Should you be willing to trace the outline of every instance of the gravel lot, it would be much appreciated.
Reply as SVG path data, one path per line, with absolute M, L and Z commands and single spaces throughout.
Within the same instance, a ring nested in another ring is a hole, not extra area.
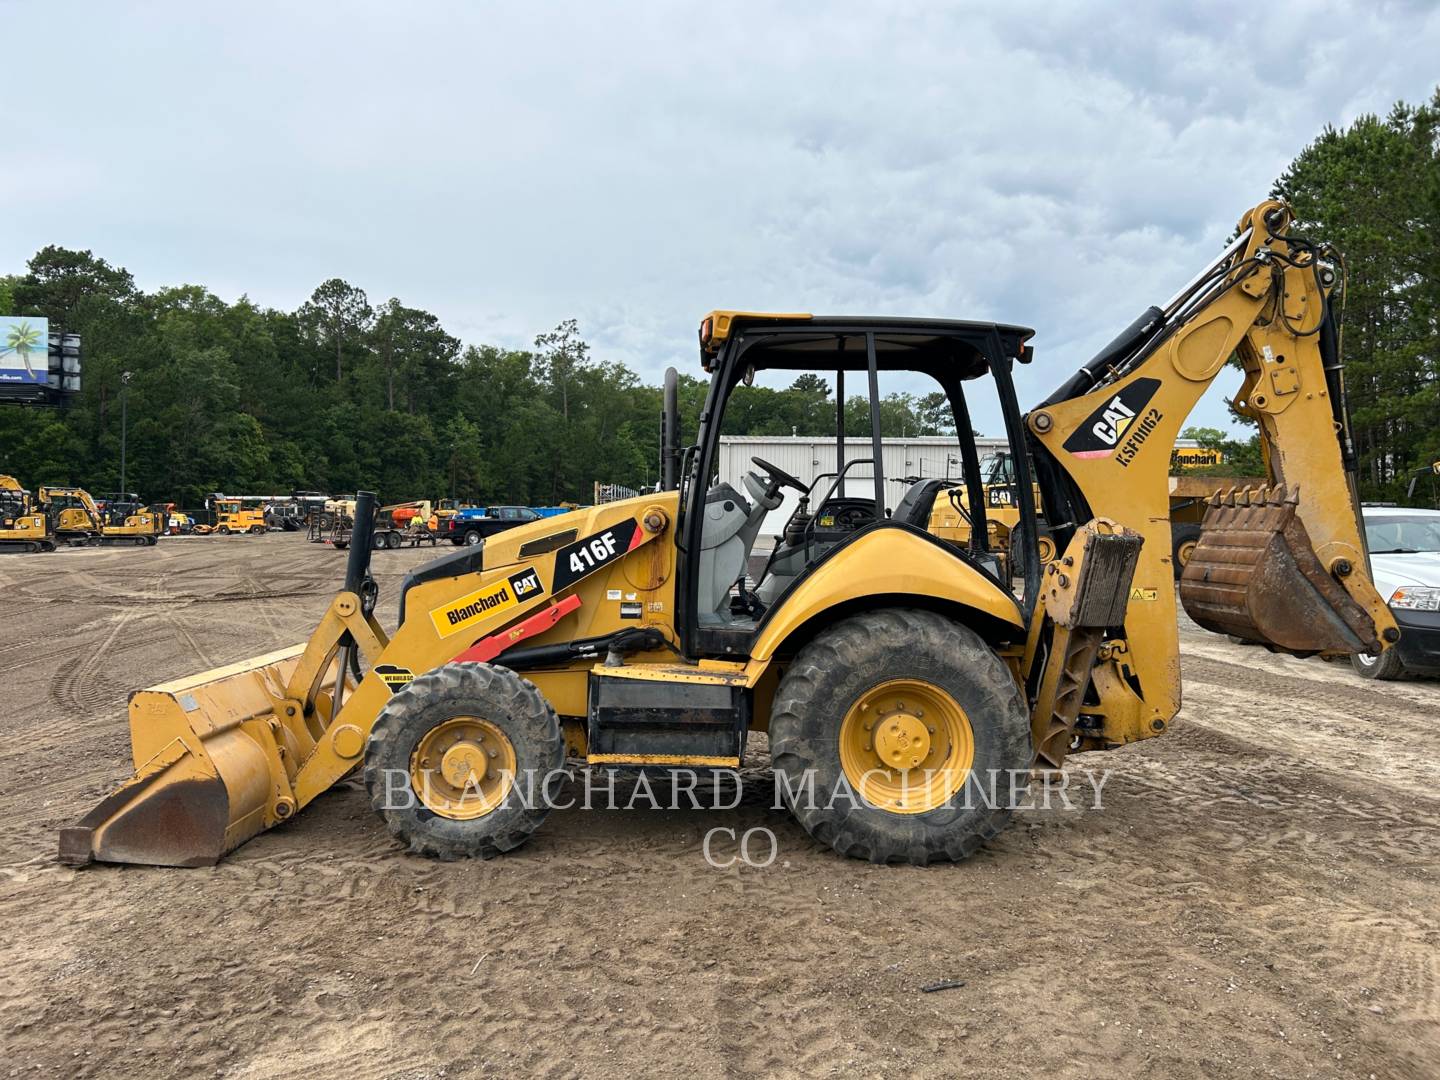
M 525 849 L 492 863 L 439 864 L 401 854 L 350 781 L 211 869 L 67 868 L 55 862 L 56 833 L 130 772 L 125 703 L 129 690 L 303 640 L 342 578 L 343 555 L 288 533 L 260 537 L 169 538 L 153 549 L 66 550 L 47 556 L 0 556 L 0 662 L 5 702 L 0 734 L 0 939 L 7 976 L 0 985 L 0 1069 L 12 1076 L 448 1077 L 478 1075 L 904 1076 L 1433 1077 L 1440 1073 L 1440 683 L 1365 684 L 1345 666 L 1277 657 L 1184 627 L 1185 709 L 1170 735 L 1120 751 L 1071 759 L 1083 795 L 1085 770 L 1107 770 L 1100 809 L 1029 809 L 986 853 L 963 865 L 923 869 L 861 865 L 821 849 L 769 801 L 763 744 L 746 776 L 752 796 L 730 811 L 556 811 Z M 701 850 L 712 827 L 773 829 L 779 854 L 770 867 L 712 869 Z M 392 620 L 400 575 L 430 550 L 376 553 L 383 620 Z M 930 994 L 920 988 L 945 979 L 965 985 Z

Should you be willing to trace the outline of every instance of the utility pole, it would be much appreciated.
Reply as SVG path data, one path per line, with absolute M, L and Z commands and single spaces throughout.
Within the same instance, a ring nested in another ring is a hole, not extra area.
M 127 371 L 121 374 L 121 385 L 120 394 L 122 413 L 122 429 L 120 475 L 120 493 L 126 492 L 126 460 L 128 420 L 127 407 L 127 387 L 132 374 Z

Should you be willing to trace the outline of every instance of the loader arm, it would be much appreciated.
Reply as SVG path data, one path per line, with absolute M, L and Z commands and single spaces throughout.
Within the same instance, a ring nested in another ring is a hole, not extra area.
M 1177 615 L 1170 538 L 1168 472 L 1175 441 L 1191 409 L 1233 356 L 1245 372 L 1234 406 L 1257 421 L 1269 485 L 1256 491 L 1230 492 L 1207 510 L 1202 536 L 1180 587 L 1187 611 L 1206 629 L 1234 633 L 1296 655 L 1379 652 L 1399 637 L 1388 608 L 1373 586 L 1358 513 L 1337 331 L 1329 295 L 1336 281 L 1324 249 L 1290 234 L 1291 210 L 1274 201 L 1260 204 L 1241 219 L 1238 237 L 1220 258 L 1163 309 L 1153 308 L 1027 417 L 1046 513 L 1062 549 L 1085 521 L 1105 517 L 1143 536 L 1122 630 L 1101 649 L 1093 680 L 1092 728 L 1081 732 L 1082 748 L 1111 746 L 1163 732 L 1180 707 Z

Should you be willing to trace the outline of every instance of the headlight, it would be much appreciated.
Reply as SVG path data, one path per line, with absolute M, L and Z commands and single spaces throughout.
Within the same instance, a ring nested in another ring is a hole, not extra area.
M 1389 601 L 1390 607 L 1409 610 L 1435 611 L 1440 610 L 1440 588 L 1430 587 L 1402 587 L 1394 592 Z

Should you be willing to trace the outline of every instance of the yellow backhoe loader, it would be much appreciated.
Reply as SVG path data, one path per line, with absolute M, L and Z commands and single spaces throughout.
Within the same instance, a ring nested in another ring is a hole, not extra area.
M 569 757 L 597 766 L 680 769 L 736 767 L 749 731 L 767 729 L 776 785 L 811 836 L 848 856 L 919 864 L 966 857 L 1000 830 L 1033 769 L 1058 769 L 1072 752 L 1107 749 L 1165 733 L 1181 704 L 1167 486 L 1171 450 L 1186 415 L 1233 355 L 1245 368 L 1238 401 L 1259 423 L 1268 483 L 1214 499 L 1178 591 L 1200 625 L 1299 655 L 1381 654 L 1399 633 L 1370 579 L 1356 502 L 1332 292 L 1338 263 L 1329 249 L 1293 234 L 1288 207 L 1268 201 L 1243 216 L 1236 242 L 1165 307 L 1153 307 L 1035 409 L 1022 416 L 1012 388 L 1012 365 L 1032 361 L 1029 328 L 983 322 L 713 311 L 700 325 L 701 365 L 712 377 L 695 445 L 678 453 L 675 382 L 667 378 L 661 491 L 518 527 L 414 569 L 400 588 L 398 630 L 388 636 L 376 618 L 377 589 L 368 572 L 375 499 L 361 493 L 345 583 L 308 643 L 134 693 L 129 705 L 135 775 L 60 837 L 61 859 L 184 865 L 210 864 L 260 831 L 284 822 L 357 769 L 386 827 L 411 851 L 443 858 L 495 855 L 519 846 L 547 814 L 546 786 Z M 740 490 L 714 480 L 725 408 L 736 386 L 763 371 L 857 376 L 869 389 L 874 497 L 819 508 L 751 589 L 743 584 L 749 553 L 764 518 L 800 480 L 758 458 Z M 973 527 L 963 547 L 926 530 L 940 481 L 920 480 L 888 507 L 881 455 L 879 381 L 897 371 L 931 376 L 952 405 Z M 996 571 L 969 403 L 987 391 L 996 394 L 1015 464 L 1023 590 Z M 1043 511 L 1060 554 L 1042 573 L 1036 527 Z
M 0 550 L 34 552 L 55 550 L 55 541 L 50 521 L 43 512 L 34 507 L 28 490 L 23 488 L 13 476 L 0 474 Z
M 55 538 L 72 546 L 105 545 L 153 546 L 166 529 L 166 517 L 139 505 L 133 511 L 123 510 L 112 519 L 99 509 L 87 490 L 77 487 L 49 485 L 37 488 L 36 504 L 50 518 Z
M 265 504 L 240 497 L 230 497 L 216 493 L 207 497 L 206 504 L 212 518 L 211 522 L 194 524 L 192 531 L 198 535 L 264 534 L 267 530 Z

